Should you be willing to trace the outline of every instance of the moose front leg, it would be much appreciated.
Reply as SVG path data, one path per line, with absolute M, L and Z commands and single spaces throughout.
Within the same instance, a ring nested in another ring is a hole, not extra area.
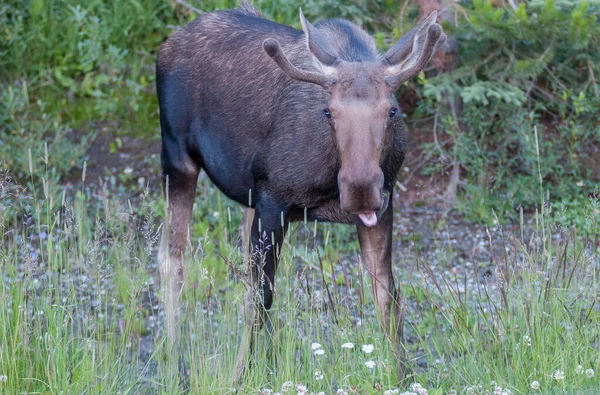
M 242 382 L 244 373 L 249 363 L 249 358 L 253 353 L 256 337 L 268 318 L 268 311 L 272 305 L 275 274 L 279 259 L 279 254 L 288 224 L 287 216 L 288 210 L 266 195 L 260 199 L 257 203 L 252 224 L 251 241 L 249 248 L 249 275 L 246 296 L 244 301 L 245 317 L 244 331 L 238 354 L 234 376 L 234 384 L 239 386 Z
M 380 217 L 377 224 L 373 227 L 368 227 L 361 225 L 357 226 L 359 241 L 364 262 L 371 277 L 373 291 L 380 320 L 386 335 L 393 347 L 398 360 L 397 371 L 399 380 L 403 379 L 405 371 L 405 362 L 403 342 L 403 329 L 404 313 L 393 278 L 391 257 L 393 216 L 393 206 L 391 198 L 387 209 Z

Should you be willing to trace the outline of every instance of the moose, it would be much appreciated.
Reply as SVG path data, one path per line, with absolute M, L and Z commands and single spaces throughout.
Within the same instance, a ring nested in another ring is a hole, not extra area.
M 178 340 L 179 297 L 186 280 L 184 256 L 198 175 L 201 169 L 226 196 L 246 207 L 245 226 L 249 231 L 244 244 L 251 267 L 249 273 L 251 285 L 245 302 L 246 324 L 236 364 L 235 379 L 240 382 L 248 365 L 256 335 L 266 321 L 272 304 L 276 270 L 284 237 L 290 222 L 304 220 L 342 223 L 356 226 L 363 260 L 370 275 L 381 325 L 398 356 L 398 373 L 401 378 L 405 368 L 403 348 L 403 315 L 392 273 L 393 188 L 406 151 L 406 130 L 395 94 L 400 85 L 420 73 L 436 50 L 446 42 L 435 11 L 398 41 L 383 56 L 378 52 L 374 39 L 357 25 L 342 19 L 325 20 L 315 25 L 308 22 L 300 9 L 301 30 L 270 21 L 251 5 L 244 4 L 241 8 L 204 14 L 173 33 L 160 48 L 156 69 L 156 79 L 162 135 L 161 161 L 167 213 L 158 255 L 166 316 L 167 342 L 174 350 Z

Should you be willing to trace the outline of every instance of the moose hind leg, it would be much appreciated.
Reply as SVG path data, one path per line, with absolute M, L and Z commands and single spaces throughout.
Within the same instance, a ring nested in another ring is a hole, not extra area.
M 361 225 L 357 227 L 360 246 L 365 265 L 371 277 L 373 291 L 380 321 L 386 335 L 393 347 L 398 361 L 397 370 L 399 381 L 404 378 L 406 366 L 403 343 L 403 334 L 404 314 L 393 279 L 391 256 L 393 216 L 393 209 L 391 199 L 386 210 L 381 216 L 376 226 L 372 227 L 366 227 Z
M 170 168 L 164 171 L 164 188 L 167 207 L 158 257 L 161 279 L 161 296 L 166 318 L 168 353 L 176 363 L 179 355 L 177 344 L 179 332 L 178 326 L 180 305 L 180 295 L 186 279 L 186 269 L 183 258 L 186 246 L 189 241 L 189 225 L 193 208 L 195 188 L 199 169 L 195 166 L 190 165 L 183 171 Z

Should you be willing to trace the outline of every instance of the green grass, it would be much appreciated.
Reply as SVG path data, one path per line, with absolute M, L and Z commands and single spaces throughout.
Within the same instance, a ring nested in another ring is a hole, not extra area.
M 596 302 L 600 293 L 598 274 L 598 202 L 589 201 L 583 209 L 589 213 L 586 229 L 558 229 L 540 214 L 525 234 L 506 234 L 491 243 L 506 253 L 492 263 L 476 262 L 472 272 L 456 276 L 440 276 L 416 249 L 413 260 L 396 262 L 396 276 L 403 282 L 402 291 L 407 309 L 407 348 L 413 371 L 405 384 L 398 384 L 392 372 L 393 356 L 378 326 L 367 273 L 358 264 L 356 246 L 350 227 L 296 223 L 290 232 L 277 278 L 271 342 L 265 331 L 259 338 L 258 350 L 241 393 L 258 393 L 266 389 L 280 390 L 286 381 L 307 385 L 310 392 L 333 393 L 338 390 L 379 393 L 396 388 L 406 391 L 412 383 L 419 383 L 431 393 L 487 393 L 498 386 L 513 393 L 531 393 L 531 382 L 539 381 L 539 393 L 595 393 L 600 389 L 599 370 L 600 311 Z M 155 256 L 159 232 L 160 199 L 147 191 L 134 207 L 120 198 L 93 198 L 84 189 L 64 194 L 44 176 L 31 175 L 47 188 L 23 193 L 2 173 L 2 202 L 0 264 L 3 280 L 0 290 L 0 326 L 3 336 L 0 351 L 0 374 L 7 377 L 0 385 L 1 392 L 82 393 L 173 393 L 177 384 L 166 379 L 169 363 L 165 348 Z M 188 251 L 189 282 L 184 293 L 183 349 L 189 369 L 190 389 L 195 393 L 230 393 L 231 379 L 242 328 L 243 279 L 238 278 L 241 258 L 237 245 L 238 208 L 225 200 L 215 189 L 207 185 L 197 202 L 192 237 L 193 251 Z M 310 344 L 320 343 L 325 355 L 315 355 Z M 373 343 L 374 353 L 365 355 L 360 346 Z M 354 350 L 340 347 L 346 341 L 355 344 Z M 564 372 L 565 380 L 555 380 L 556 371 Z M 487 278 L 477 271 L 490 269 Z M 364 363 L 373 360 L 373 370 Z M 579 364 L 584 373 L 575 373 Z

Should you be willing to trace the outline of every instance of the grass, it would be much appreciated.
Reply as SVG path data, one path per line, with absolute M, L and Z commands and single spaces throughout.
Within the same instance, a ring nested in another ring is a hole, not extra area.
M 86 188 L 66 193 L 46 178 L 46 174 L 32 173 L 32 185 L 46 185 L 42 190 L 20 190 L 3 171 L 0 264 L 3 280 L 0 290 L 0 328 L 3 335 L 0 356 L 0 390 L 5 393 L 174 393 L 176 384 L 165 379 L 169 356 L 165 355 L 155 258 L 159 232 L 161 208 L 154 193 L 144 190 L 135 206 L 117 197 L 100 198 L 89 195 Z M 454 276 L 441 275 L 441 267 L 452 267 L 452 251 L 447 251 L 445 262 L 428 262 L 416 243 L 414 259 L 397 263 L 396 276 L 400 279 L 407 312 L 407 348 L 413 371 L 401 391 L 418 382 L 431 393 L 494 393 L 497 386 L 512 393 L 532 393 L 532 382 L 539 382 L 539 393 L 596 393 L 600 389 L 599 370 L 600 311 L 596 303 L 600 294 L 598 248 L 598 201 L 590 201 L 582 210 L 588 210 L 586 229 L 557 229 L 545 216 L 537 215 L 521 235 L 498 230 L 487 248 L 495 251 L 491 262 L 469 262 L 463 272 Z M 275 303 L 272 314 L 274 330 L 271 342 L 262 333 L 257 353 L 241 393 L 277 392 L 289 381 L 307 386 L 310 392 L 382 393 L 400 388 L 392 372 L 393 357 L 377 323 L 368 277 L 360 262 L 349 228 L 299 223 L 289 233 L 277 279 Z M 197 393 L 231 393 L 231 377 L 242 329 L 243 279 L 237 277 L 241 259 L 235 235 L 240 211 L 210 186 L 198 199 L 192 236 L 193 249 L 188 252 L 189 280 L 183 298 L 185 307 L 183 345 L 189 370 L 191 391 Z M 317 342 L 325 352 L 320 356 L 310 345 Z M 368 355 L 360 348 L 371 343 L 375 350 Z M 347 342 L 355 344 L 352 350 L 340 347 Z

